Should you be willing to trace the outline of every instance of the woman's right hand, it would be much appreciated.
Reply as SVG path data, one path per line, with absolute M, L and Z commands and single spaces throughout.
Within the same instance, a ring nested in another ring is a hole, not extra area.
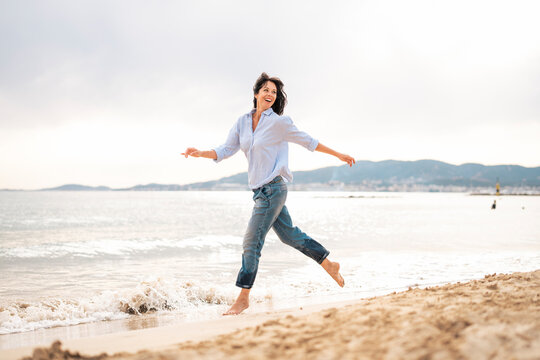
M 180 154 L 185 156 L 186 159 L 188 156 L 197 157 L 201 157 L 202 153 L 201 155 L 202 152 L 195 148 L 191 147 L 188 147 L 185 152 Z
M 196 157 L 200 157 L 212 159 L 216 160 L 217 158 L 217 153 L 213 150 L 205 151 L 201 151 L 195 148 L 187 148 L 185 152 L 180 154 L 183 155 L 187 158 L 189 156 Z

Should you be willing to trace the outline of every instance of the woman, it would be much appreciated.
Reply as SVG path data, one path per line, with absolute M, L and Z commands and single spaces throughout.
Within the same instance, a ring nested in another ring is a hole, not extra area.
M 208 158 L 218 162 L 233 155 L 241 148 L 248 160 L 248 176 L 249 186 L 253 191 L 254 209 L 243 242 L 242 266 L 238 275 L 236 285 L 242 289 L 236 301 L 224 315 L 237 315 L 249 307 L 249 294 L 254 282 L 262 249 L 267 232 L 272 227 L 282 242 L 295 248 L 319 263 L 340 286 L 344 287 L 344 281 L 339 272 L 340 267 L 339 263 L 330 261 L 327 257 L 329 253 L 323 246 L 294 226 L 285 204 L 287 189 L 284 180 L 292 181 L 292 175 L 288 167 L 288 142 L 293 142 L 303 146 L 309 150 L 323 152 L 334 156 L 352 166 L 356 161 L 351 156 L 339 153 L 323 145 L 304 132 L 299 131 L 288 116 L 282 116 L 287 100 L 282 81 L 275 77 L 271 78 L 263 72 L 254 85 L 254 110 L 240 117 L 230 131 L 226 143 L 209 151 L 200 151 L 194 148 L 189 148 L 181 155 Z

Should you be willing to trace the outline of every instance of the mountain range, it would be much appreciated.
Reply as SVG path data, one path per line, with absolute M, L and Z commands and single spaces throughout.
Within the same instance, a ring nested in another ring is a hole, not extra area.
M 308 171 L 294 171 L 294 179 L 293 188 L 298 190 L 315 188 L 352 189 L 367 191 L 373 190 L 382 191 L 464 191 L 482 188 L 494 188 L 497 181 L 504 187 L 540 190 L 540 167 L 529 168 L 517 165 L 502 165 L 488 166 L 480 164 L 471 163 L 456 165 L 434 160 L 402 161 L 390 160 L 376 162 L 370 161 L 358 161 L 351 169 L 347 165 L 322 168 Z M 237 174 L 211 181 L 183 185 L 167 184 L 155 184 L 137 185 L 129 188 L 115 189 L 104 186 L 95 187 L 73 184 L 41 190 L 56 191 L 64 190 L 77 191 L 168 191 L 195 190 L 236 190 L 247 189 L 247 172 Z

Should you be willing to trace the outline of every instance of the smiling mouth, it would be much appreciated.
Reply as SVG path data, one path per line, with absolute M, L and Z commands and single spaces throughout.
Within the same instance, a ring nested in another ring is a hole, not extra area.
M 265 99 L 265 101 L 270 102 L 273 100 L 271 99 Z

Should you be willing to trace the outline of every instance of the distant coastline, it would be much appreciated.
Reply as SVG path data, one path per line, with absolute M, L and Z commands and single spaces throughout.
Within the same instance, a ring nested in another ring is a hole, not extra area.
M 356 165 L 349 169 L 346 165 L 340 166 L 328 167 L 307 171 L 294 171 L 294 181 L 288 188 L 294 191 L 345 191 L 410 192 L 468 192 L 474 195 L 495 195 L 495 184 L 499 181 L 501 188 L 501 195 L 533 195 L 540 194 L 540 167 L 529 168 L 517 165 L 502 165 L 488 166 L 480 164 L 470 164 L 454 165 L 434 160 L 404 161 L 387 160 L 378 162 L 366 161 L 357 161 Z M 216 180 L 182 185 L 153 183 L 125 188 L 111 188 L 107 186 L 89 186 L 78 184 L 68 184 L 57 187 L 33 190 L 20 190 L 4 189 L 0 191 L 193 191 L 240 191 L 249 190 L 247 183 L 247 173 L 244 172 Z
M 536 192 L 538 193 L 503 193 L 498 195 L 494 193 L 472 193 L 469 195 L 474 196 L 540 196 L 540 192 Z

